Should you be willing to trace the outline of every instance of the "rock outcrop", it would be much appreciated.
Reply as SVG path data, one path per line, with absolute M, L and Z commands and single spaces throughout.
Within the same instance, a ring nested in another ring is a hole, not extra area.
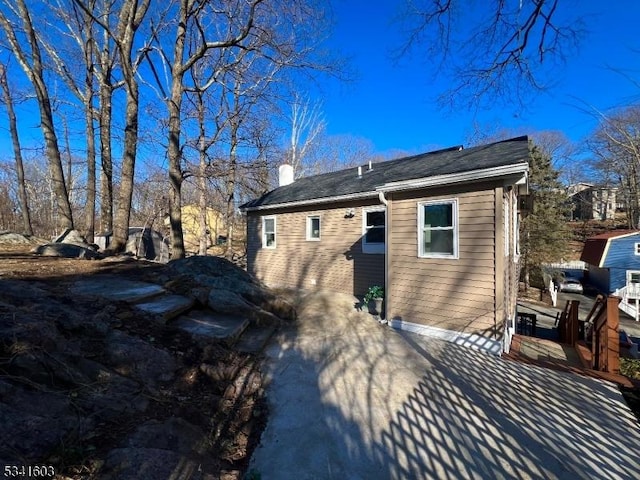
M 195 340 L 192 336 L 125 302 L 104 297 L 94 290 L 73 288 L 78 284 L 94 282 L 96 277 L 73 277 L 73 282 L 64 283 L 70 265 L 102 262 L 46 261 L 48 269 L 60 262 L 66 270 L 49 273 L 52 279 L 18 280 L 0 277 L 0 418 L 4 419 L 0 437 L 0 464 L 50 464 L 67 477 L 128 479 L 199 478 L 240 478 L 241 464 L 247 457 L 251 441 L 256 442 L 266 412 L 262 407 L 262 380 L 255 357 L 232 350 L 223 342 Z M 295 318 L 294 308 L 241 269 L 221 258 L 193 257 L 154 269 L 151 277 L 176 293 L 186 294 L 214 311 L 239 313 L 256 322 L 278 323 Z M 79 238 L 69 234 L 59 242 L 42 246 L 40 253 L 53 249 L 74 258 L 93 249 L 76 243 Z M 127 272 L 100 276 L 106 288 L 119 280 L 129 281 L 137 266 L 126 261 Z
M 171 261 L 168 265 L 172 279 L 165 286 L 175 292 L 190 296 L 211 310 L 222 313 L 235 313 L 246 316 L 255 322 L 276 324 L 282 321 L 292 321 L 296 318 L 295 308 L 283 298 L 262 284 L 256 279 L 226 259 L 219 257 L 207 257 L 195 256 L 189 258 Z
M 87 259 L 91 260 L 101 258 L 101 255 L 96 251 L 97 249 L 95 245 L 88 244 L 85 238 L 77 230 L 67 230 L 52 242 L 40 245 L 34 248 L 32 252 L 42 256 L 46 256 L 70 258 Z

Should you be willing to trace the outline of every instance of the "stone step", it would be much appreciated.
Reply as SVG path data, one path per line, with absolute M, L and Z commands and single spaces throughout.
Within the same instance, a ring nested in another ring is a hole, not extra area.
M 170 324 L 191 334 L 195 340 L 206 341 L 214 339 L 223 341 L 232 346 L 243 333 L 249 324 L 249 320 L 243 317 L 219 314 L 209 311 L 195 310 L 181 316 Z
M 263 326 L 251 325 L 242 335 L 235 346 L 238 351 L 245 353 L 261 353 L 277 328 L 274 326 Z
M 71 291 L 78 295 L 85 295 L 101 297 L 113 301 L 122 301 L 130 303 L 134 303 L 141 302 L 165 293 L 165 289 L 156 284 L 138 281 L 124 280 L 116 277 L 104 276 L 78 281 L 71 286 Z
M 134 304 L 135 308 L 156 316 L 160 320 L 165 323 L 177 317 L 194 306 L 195 301 L 187 297 L 180 295 L 163 295 L 149 300 Z

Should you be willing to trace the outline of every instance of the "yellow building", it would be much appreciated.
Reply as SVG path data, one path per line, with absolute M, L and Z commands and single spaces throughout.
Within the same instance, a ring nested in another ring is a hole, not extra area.
M 200 226 L 200 207 L 194 204 L 182 206 L 182 223 L 185 248 L 187 252 L 194 253 L 198 253 L 199 249 L 201 233 Z M 205 218 L 207 229 L 207 248 L 217 244 L 218 236 L 226 234 L 223 215 L 213 208 L 207 208 Z

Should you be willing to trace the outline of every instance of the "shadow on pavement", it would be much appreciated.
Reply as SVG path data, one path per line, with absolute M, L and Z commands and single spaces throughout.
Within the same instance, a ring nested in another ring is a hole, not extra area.
M 303 325 L 284 333 L 268 350 L 271 382 L 267 392 L 272 415 L 250 465 L 264 480 L 283 479 L 437 478 L 628 479 L 640 478 L 640 463 L 633 453 L 640 444 L 640 427 L 616 387 L 608 383 L 509 361 L 439 340 L 391 330 L 361 316 Z

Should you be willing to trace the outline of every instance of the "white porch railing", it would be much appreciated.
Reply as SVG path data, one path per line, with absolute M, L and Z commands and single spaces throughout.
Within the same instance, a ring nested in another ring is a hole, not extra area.
M 626 313 L 637 321 L 639 321 L 640 315 L 640 284 L 636 284 L 634 283 L 613 291 L 613 295 L 620 297 L 619 309 Z

